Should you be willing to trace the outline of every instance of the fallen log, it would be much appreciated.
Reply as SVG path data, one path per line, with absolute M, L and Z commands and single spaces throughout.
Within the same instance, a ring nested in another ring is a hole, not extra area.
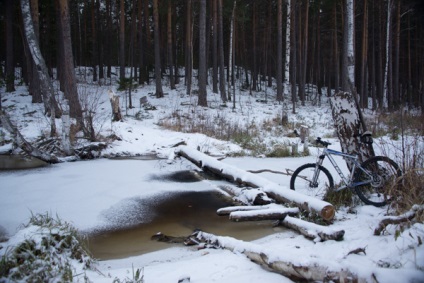
M 242 253 L 254 262 L 265 266 L 278 273 L 290 278 L 295 281 L 317 281 L 332 282 L 372 282 L 372 278 L 376 276 L 372 273 L 367 275 L 365 271 L 361 273 L 362 278 L 357 274 L 349 270 L 346 266 L 336 262 L 312 257 L 306 259 L 300 250 L 298 256 L 291 254 L 279 253 L 256 244 L 246 242 L 229 237 L 222 237 L 199 231 L 196 238 L 215 247 L 222 248 L 238 253 Z
M 41 151 L 35 147 L 34 147 L 25 139 L 17 128 L 13 124 L 5 111 L 0 110 L 0 121 L 2 125 L 13 137 L 14 143 L 26 153 L 31 156 L 39 159 L 48 163 L 58 163 L 59 159 L 56 156 L 47 154 L 47 153 Z
M 422 211 L 424 210 L 424 205 L 413 205 L 411 209 L 405 213 L 401 215 L 397 216 L 387 216 L 382 219 L 377 227 L 374 231 L 374 235 L 381 235 L 382 232 L 387 226 L 393 224 L 391 225 L 399 224 L 411 221 L 416 215 L 417 212 Z
M 285 218 L 279 221 L 279 224 L 286 227 L 294 230 L 305 236 L 307 238 L 311 239 L 315 242 L 330 240 L 334 240 L 338 241 L 342 240 L 345 233 L 345 230 L 336 230 L 327 226 L 324 226 L 309 222 L 296 218 L 291 217 L 287 215 Z
M 335 209 L 330 203 L 308 196 L 279 185 L 261 177 L 221 162 L 194 149 L 185 146 L 177 148 L 176 154 L 184 157 L 202 169 L 212 172 L 230 181 L 238 184 L 255 188 L 260 188 L 270 197 L 280 202 L 293 204 L 303 210 L 317 214 L 327 221 L 332 220 L 335 214 Z
M 229 215 L 229 219 L 236 222 L 243 221 L 251 221 L 274 220 L 280 220 L 284 218 L 288 215 L 296 215 L 300 212 L 298 208 L 290 208 L 284 207 L 280 205 L 274 204 L 258 206 L 240 206 L 223 208 L 218 210 L 217 213 L 220 215 L 225 215 L 227 212 Z
M 243 188 L 232 186 L 220 186 L 220 189 L 233 196 L 235 201 L 238 202 L 242 203 L 246 205 L 264 205 L 269 204 L 274 202 L 274 200 L 268 197 L 266 193 L 259 189 L 255 188 Z

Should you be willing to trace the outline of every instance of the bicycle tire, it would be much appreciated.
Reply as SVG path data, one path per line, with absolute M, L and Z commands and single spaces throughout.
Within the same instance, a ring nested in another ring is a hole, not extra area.
M 326 196 L 328 190 L 334 187 L 334 183 L 333 178 L 329 171 L 324 167 L 320 164 L 318 170 L 320 171 L 318 177 L 318 181 L 316 185 L 312 184 L 312 179 L 317 164 L 312 163 L 308 163 L 301 166 L 295 170 L 291 178 L 290 183 L 290 189 L 295 190 L 310 196 L 322 199 Z
M 364 161 L 361 165 L 361 167 L 371 172 L 373 176 L 372 183 L 353 187 L 355 191 L 360 199 L 366 204 L 381 207 L 392 201 L 400 184 L 399 180 L 402 175 L 402 173 L 397 163 L 385 156 L 376 156 Z M 354 177 L 354 183 L 362 182 L 370 179 L 360 168 L 357 168 Z

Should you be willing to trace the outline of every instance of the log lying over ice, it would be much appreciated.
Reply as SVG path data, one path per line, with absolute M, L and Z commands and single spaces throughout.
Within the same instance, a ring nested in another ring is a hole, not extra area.
M 284 207 L 280 205 L 274 204 L 268 204 L 270 205 L 256 206 L 237 206 L 222 208 L 217 211 L 218 215 L 229 215 L 229 219 L 233 221 L 250 221 L 273 220 L 280 220 L 284 218 L 288 215 L 296 215 L 300 212 L 298 208 L 290 208 Z
M 0 110 L 0 121 L 3 126 L 13 137 L 14 143 L 26 153 L 31 156 L 39 159 L 46 162 L 51 163 L 58 163 L 59 159 L 56 156 L 47 154 L 47 153 L 41 151 L 35 147 L 34 147 L 27 141 L 25 139 L 17 128 L 12 123 L 6 112 Z
M 324 226 L 309 222 L 296 218 L 291 217 L 287 216 L 278 223 L 281 225 L 299 232 L 301 234 L 308 238 L 313 240 L 316 242 L 330 240 L 334 240 L 338 241 L 342 240 L 345 233 L 345 230 L 336 230 L 328 226 Z
M 266 194 L 279 202 L 290 203 L 302 209 L 319 215 L 326 220 L 332 220 L 335 214 L 335 209 L 330 203 L 308 196 L 279 185 L 261 177 L 229 165 L 219 161 L 214 158 L 186 146 L 183 146 L 178 149 L 176 153 L 184 157 L 202 169 L 213 172 L 230 181 L 243 185 L 256 188 L 261 188 Z
M 203 232 L 198 232 L 196 237 L 200 240 L 217 247 L 227 249 L 231 251 L 244 254 L 251 260 L 256 263 L 266 266 L 274 271 L 292 279 L 295 281 L 321 281 L 328 282 L 332 281 L 337 282 L 370 282 L 375 275 L 373 274 L 365 275 L 366 273 L 362 271 L 362 276 L 368 276 L 364 278 L 359 278 L 358 274 L 353 273 L 345 266 L 336 262 L 312 257 L 306 259 L 300 250 L 298 256 L 292 254 L 293 252 L 286 254 L 286 253 L 268 249 L 256 244 L 246 242 L 229 237 L 222 237 Z

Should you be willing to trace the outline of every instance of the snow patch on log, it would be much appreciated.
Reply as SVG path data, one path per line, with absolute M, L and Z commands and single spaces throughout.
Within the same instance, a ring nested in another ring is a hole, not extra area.
M 286 227 L 293 229 L 297 231 L 306 237 L 311 239 L 315 242 L 330 240 L 334 240 L 338 241 L 342 240 L 345 233 L 345 230 L 337 230 L 327 226 L 324 226 L 288 216 L 287 216 L 282 220 L 281 219 L 280 224 Z

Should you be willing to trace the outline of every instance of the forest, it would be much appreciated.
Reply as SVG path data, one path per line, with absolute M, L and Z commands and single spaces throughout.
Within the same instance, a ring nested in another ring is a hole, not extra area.
M 317 86 L 319 96 L 331 96 L 331 90 L 356 91 L 361 107 L 393 111 L 403 107 L 411 110 L 424 107 L 424 3 L 419 0 L 325 0 L 321 1 L 301 0 L 297 1 L 285 0 L 153 0 L 71 0 L 2 0 L 0 4 L 0 41 L 0 77 L 7 91 L 13 91 L 17 78 L 29 85 L 34 102 L 45 102 L 46 112 L 50 113 L 48 86 L 44 86 L 39 64 L 35 58 L 31 45 L 37 41 L 50 77 L 57 76 L 61 83 L 61 89 L 70 102 L 71 116 L 81 116 L 72 70 L 76 66 L 87 66 L 94 83 L 107 84 L 114 66 L 118 66 L 121 87 L 131 81 L 140 85 L 156 83 L 156 97 L 163 96 L 162 84 L 172 88 L 183 82 L 187 87 L 187 94 L 192 95 L 193 78 L 198 82 L 199 105 L 207 106 L 207 93 L 201 85 L 209 84 L 214 93 L 221 93 L 222 102 L 231 100 L 234 81 L 242 81 L 238 87 L 256 92 L 276 81 L 276 100 L 291 101 L 295 112 L 295 105 L 309 99 L 305 89 L 311 85 Z M 352 36 L 353 53 L 349 56 L 349 32 Z M 349 79 L 348 66 L 354 66 L 354 75 Z M 33 34 L 28 31 L 26 23 L 33 25 Z M 349 9 L 352 9 L 353 20 L 349 21 Z

